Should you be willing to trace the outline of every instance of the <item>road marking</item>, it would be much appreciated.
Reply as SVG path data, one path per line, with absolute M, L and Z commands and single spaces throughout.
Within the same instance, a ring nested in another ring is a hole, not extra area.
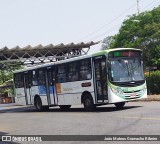
M 116 117 L 128 119 L 136 119 L 149 120 L 160 120 L 160 118 L 147 118 L 143 117 L 145 118 L 139 117 L 128 117 L 116 116 Z

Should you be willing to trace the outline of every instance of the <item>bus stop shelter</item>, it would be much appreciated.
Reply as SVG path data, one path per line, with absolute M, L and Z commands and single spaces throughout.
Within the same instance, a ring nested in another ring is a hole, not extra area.
M 11 48 L 5 47 L 0 49 L 0 63 L 3 63 L 11 61 L 20 61 L 24 64 L 28 64 L 28 63 L 32 64 L 39 63 L 43 63 L 47 61 L 51 62 L 66 59 L 73 57 L 77 57 L 78 56 L 87 54 L 91 46 L 92 46 L 99 43 L 100 42 L 95 42 L 91 41 L 86 43 L 82 42 L 76 44 L 74 43 L 65 44 L 61 43 L 62 44 L 56 45 L 50 44 L 45 46 L 41 45 L 41 44 L 34 47 L 33 47 L 29 45 L 25 47 L 21 47 L 17 46 L 13 48 Z

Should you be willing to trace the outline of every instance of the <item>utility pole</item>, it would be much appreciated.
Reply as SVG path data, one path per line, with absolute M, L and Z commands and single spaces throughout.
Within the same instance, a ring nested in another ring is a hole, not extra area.
M 137 10 L 138 16 L 140 12 L 139 5 L 139 0 L 137 0 Z

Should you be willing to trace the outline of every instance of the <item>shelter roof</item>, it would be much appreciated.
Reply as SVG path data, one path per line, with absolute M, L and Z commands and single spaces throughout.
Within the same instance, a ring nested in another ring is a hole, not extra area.
M 90 46 L 94 45 L 99 43 L 100 42 L 95 42 L 91 41 L 86 43 L 82 42 L 76 44 L 72 42 L 73 43 L 66 44 L 60 43 L 62 44 L 55 45 L 51 44 L 44 46 L 40 44 L 36 46 L 32 47 L 31 45 L 28 45 L 24 47 L 21 47 L 17 46 L 12 48 L 4 47 L 0 49 L 0 61 L 11 61 L 15 60 L 30 59 L 34 59 L 34 60 L 41 57 L 41 58 L 48 57 L 53 57 L 57 59 L 58 58 L 63 58 L 61 59 L 68 57 L 77 56 L 81 55 L 86 54 L 86 51 L 84 51 L 85 48 L 89 50 Z

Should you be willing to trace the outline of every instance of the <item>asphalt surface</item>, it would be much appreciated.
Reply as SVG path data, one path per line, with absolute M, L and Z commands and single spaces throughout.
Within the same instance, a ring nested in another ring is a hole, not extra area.
M 99 107 L 93 112 L 85 112 L 82 106 L 71 107 L 71 109 L 67 111 L 63 112 L 57 107 L 55 108 L 50 108 L 50 110 L 46 112 L 38 112 L 32 107 L 17 106 L 14 104 L 0 104 L 0 135 L 107 135 L 105 136 L 112 135 L 160 135 L 160 102 L 153 101 L 155 102 L 134 102 L 126 103 L 125 107 L 121 110 L 117 110 L 114 105 L 108 105 Z M 51 142 L 40 142 L 43 143 L 56 143 L 60 144 L 65 143 L 73 143 L 71 144 L 78 143 L 76 144 L 83 143 L 127 143 L 125 144 L 132 143 L 160 143 L 160 141 L 115 141 L 103 141 L 99 142 L 95 141 L 86 141 L 88 142 L 80 141 L 69 141 L 67 142 L 53 141 Z M 35 143 L 40 143 L 38 142 L 32 142 Z

